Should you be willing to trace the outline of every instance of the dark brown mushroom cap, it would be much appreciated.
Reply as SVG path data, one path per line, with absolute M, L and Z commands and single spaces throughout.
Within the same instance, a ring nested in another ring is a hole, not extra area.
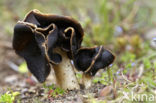
M 71 53 L 71 49 L 75 51 L 75 52 L 72 53 L 74 53 L 80 48 L 84 33 L 82 28 L 80 24 L 77 21 L 70 17 L 66 16 L 53 15 L 49 14 L 44 14 L 37 10 L 32 10 L 34 11 L 29 12 L 26 17 L 25 16 L 24 22 L 28 22 L 36 25 L 37 27 L 44 28 L 48 26 L 52 23 L 56 25 L 57 26 L 59 31 L 58 30 L 58 34 L 59 42 L 57 44 L 64 50 Z
M 115 57 L 111 52 L 103 48 L 105 47 L 101 46 L 100 47 L 88 48 L 83 48 L 78 51 L 77 55 L 74 56 L 75 60 L 74 58 L 74 64 L 77 69 L 86 73 L 88 73 L 93 76 L 95 75 L 98 70 L 104 68 L 108 66 L 114 61 Z
M 25 59 L 29 69 L 34 76 L 41 82 L 44 82 L 47 76 L 49 75 L 50 71 L 50 65 L 48 60 L 45 54 L 46 54 L 45 45 L 43 45 L 43 43 L 45 40 L 45 38 L 41 35 L 38 33 L 34 33 L 34 32 L 30 26 L 28 26 L 25 24 L 21 23 L 17 23 L 15 27 L 14 28 L 14 34 L 13 43 L 13 47 L 18 55 L 22 56 Z

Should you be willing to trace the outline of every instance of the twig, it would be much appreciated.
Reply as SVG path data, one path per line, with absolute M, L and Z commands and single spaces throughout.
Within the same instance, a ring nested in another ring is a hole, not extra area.
M 133 82 L 129 80 L 128 80 L 126 76 L 124 76 L 123 72 L 121 72 L 123 79 L 129 82 Z
M 13 70 L 17 72 L 20 71 L 17 69 L 19 69 L 17 65 L 11 61 L 8 61 L 6 64 Z

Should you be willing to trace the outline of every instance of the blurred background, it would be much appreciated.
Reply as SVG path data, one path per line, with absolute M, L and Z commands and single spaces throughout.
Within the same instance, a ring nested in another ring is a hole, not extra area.
M 37 9 L 45 13 L 50 13 L 54 14 L 70 16 L 80 22 L 85 31 L 85 35 L 83 41 L 82 46 L 87 46 L 104 45 L 105 48 L 109 49 L 116 55 L 116 59 L 114 63 L 111 68 L 112 77 L 110 81 L 108 79 L 102 80 L 98 78 L 92 82 L 99 82 L 105 85 L 109 84 L 116 80 L 121 79 L 119 78 L 121 74 L 124 74 L 128 80 L 132 81 L 139 85 L 139 84 L 143 83 L 147 88 L 142 92 L 147 92 L 151 93 L 156 90 L 156 0 L 0 0 L 0 87 L 4 86 L 5 87 L 9 86 L 9 83 L 17 79 L 17 75 L 22 77 L 27 70 L 22 68 L 26 68 L 25 62 L 21 58 L 16 55 L 12 49 L 12 44 L 13 30 L 14 26 L 18 20 L 23 20 L 25 16 L 29 11 L 33 9 Z M 100 78 L 107 78 L 107 73 L 106 76 Z

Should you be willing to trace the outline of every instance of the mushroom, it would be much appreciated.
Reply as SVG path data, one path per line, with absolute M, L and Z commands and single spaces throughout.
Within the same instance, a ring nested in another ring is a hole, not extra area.
M 74 64 L 77 69 L 81 71 L 83 71 L 83 75 L 82 77 L 83 83 L 85 87 L 85 88 L 89 88 L 91 85 L 91 80 L 92 80 L 91 78 L 96 74 L 98 70 L 104 68 L 108 66 L 114 61 L 115 57 L 110 51 L 106 49 L 102 46 L 98 46 L 100 47 L 87 48 L 83 48 L 79 49 L 78 53 L 75 55 L 74 60 Z
M 59 85 L 64 89 L 79 89 L 79 87 L 75 74 L 74 69 L 71 63 L 71 58 L 72 60 L 73 56 L 80 47 L 82 41 L 83 35 L 83 30 L 81 26 L 78 22 L 73 19 L 69 17 L 55 15 L 43 14 L 37 10 L 32 10 L 34 11 L 29 12 L 23 21 L 20 21 L 15 25 L 14 30 L 13 47 L 18 55 L 22 56 L 25 59 L 29 69 L 32 74 L 37 78 L 39 82 L 44 82 L 46 79 L 50 71 L 50 67 L 54 69 L 58 85 Z
M 100 45 L 100 47 L 88 48 L 81 48 L 81 44 L 83 37 L 84 33 L 82 28 L 80 24 L 78 22 L 71 18 L 66 16 L 61 16 L 48 14 L 44 14 L 37 10 L 33 10 L 28 13 L 23 21 L 18 21 L 14 28 L 13 47 L 15 51 L 19 56 L 23 57 L 26 61 L 28 68 L 32 74 L 36 77 L 39 82 L 44 82 L 49 74 L 51 69 L 54 69 L 55 74 L 56 78 L 57 84 L 64 89 L 72 90 L 75 89 L 79 89 L 80 87 L 77 80 L 75 74 L 74 68 L 75 65 L 76 69 L 84 72 L 84 83 L 88 85 L 87 80 L 91 80 L 90 78 L 95 75 L 96 72 L 101 68 L 103 68 L 109 65 L 113 62 L 114 58 L 113 54 Z M 73 65 L 71 62 L 72 61 L 74 62 L 74 67 Z

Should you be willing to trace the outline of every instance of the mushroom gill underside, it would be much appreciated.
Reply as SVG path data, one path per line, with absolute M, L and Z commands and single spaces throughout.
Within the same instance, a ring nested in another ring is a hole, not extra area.
M 68 59 L 73 61 L 75 66 L 77 70 L 83 71 L 83 72 L 92 76 L 94 76 L 99 69 L 104 68 L 110 65 L 113 61 L 115 57 L 114 56 L 111 52 L 107 50 L 102 46 L 95 47 L 91 48 L 82 48 L 81 45 L 82 39 L 84 34 L 81 26 L 78 22 L 71 18 L 63 16 L 53 15 L 43 14 L 38 11 L 34 10 L 30 12 L 29 12 L 23 21 L 18 21 L 14 28 L 13 47 L 16 53 L 25 59 L 29 70 L 35 76 L 39 82 L 44 82 L 49 74 L 50 73 L 50 69 L 64 62 L 64 54 L 66 55 Z M 61 52 L 57 52 L 57 49 L 61 50 Z

